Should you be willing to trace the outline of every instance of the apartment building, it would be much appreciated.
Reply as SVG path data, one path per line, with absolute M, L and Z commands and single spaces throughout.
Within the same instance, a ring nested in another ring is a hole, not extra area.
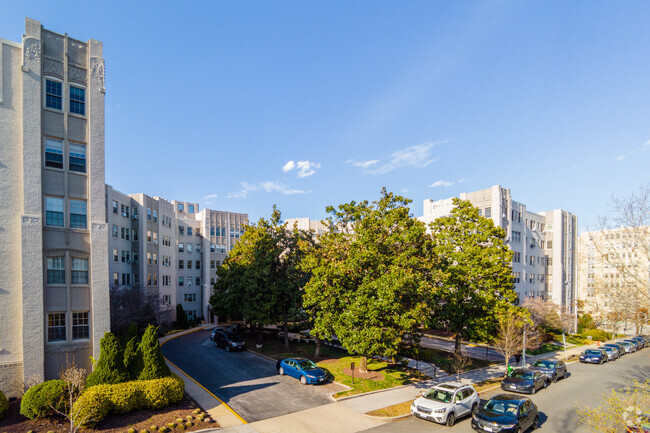
M 578 297 L 584 312 L 592 314 L 597 321 L 610 329 L 629 331 L 637 321 L 634 316 L 641 309 L 650 309 L 650 256 L 649 251 L 650 227 L 625 227 L 580 233 L 578 246 Z
M 528 211 L 525 204 L 513 200 L 509 189 L 497 185 L 490 188 L 473 192 L 460 194 L 460 199 L 470 201 L 484 217 L 491 218 L 495 225 L 501 227 L 506 231 L 507 243 L 513 251 L 513 279 L 520 303 L 527 298 L 537 298 L 549 299 L 562 307 L 567 313 L 576 314 L 576 282 L 577 216 L 560 209 L 536 213 Z M 428 224 L 437 218 L 450 215 L 453 205 L 453 198 L 439 200 L 425 199 L 423 205 L 423 216 L 417 218 Z
M 25 32 L 20 43 L 0 39 L 0 197 L 3 203 L 0 213 L 0 331 L 0 381 L 5 385 L 17 380 L 56 378 L 67 359 L 86 369 L 91 370 L 90 356 L 99 357 L 99 340 L 109 328 L 108 249 L 104 183 L 104 63 L 101 41 L 82 41 L 44 29 L 39 21 L 25 19 Z
M 110 231 L 109 242 L 109 268 L 111 290 L 136 291 L 134 298 L 153 307 L 159 323 L 170 323 L 176 320 L 176 305 L 181 304 L 189 319 L 202 318 L 209 323 L 214 323 L 216 319 L 209 303 L 216 277 L 216 269 L 225 259 L 228 253 L 243 234 L 248 220 L 247 214 L 205 209 L 200 210 L 198 204 L 153 197 L 141 193 L 128 195 L 115 190 L 110 185 L 106 185 L 108 226 Z M 120 318 L 119 313 L 113 310 L 114 317 Z

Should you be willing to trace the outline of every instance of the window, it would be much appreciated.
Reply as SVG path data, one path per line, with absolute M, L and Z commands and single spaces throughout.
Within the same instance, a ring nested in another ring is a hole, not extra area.
M 529 275 L 529 283 L 534 283 L 535 281 L 535 275 L 536 274 L 532 273 L 530 274 Z
M 210 227 L 210 235 L 213 236 L 215 235 L 215 229 L 214 227 Z
M 153 244 L 158 244 L 157 232 L 154 231 L 152 234 L 153 236 L 152 235 L 152 240 Z
M 216 245 L 214 244 L 210 244 L 210 252 L 215 252 L 216 250 Z
M 178 212 L 184 212 L 184 204 L 180 203 L 179 203 L 177 207 Z
M 64 256 L 58 257 L 47 257 L 47 284 L 65 284 L 65 271 Z
M 548 249 L 552 249 L 552 241 L 550 240 L 546 242 L 546 248 Z
M 113 213 L 117 214 L 118 212 L 118 202 L 114 200 L 112 202 L 113 209 Z
M 188 303 L 191 302 L 196 302 L 196 294 L 184 294 L 184 302 Z
M 532 238 L 530 238 L 530 242 L 529 244 L 531 249 L 534 248 L 535 248 L 535 244 L 536 244 L 534 239 Z
M 62 83 L 57 81 L 46 79 L 46 108 L 52 108 L 58 110 L 62 110 Z
M 201 284 L 201 279 L 200 277 L 196 277 L 195 280 L 195 284 L 198 286 L 202 285 Z
M 535 263 L 535 256 L 530 256 L 530 260 L 529 263 L 530 265 L 534 265 Z
M 179 226 L 178 229 L 179 236 L 180 235 L 184 235 L 184 228 L 183 226 Z
M 122 263 L 130 263 L 130 251 L 126 251 L 123 250 L 121 251 Z
M 178 286 L 183 286 L 184 284 L 184 278 L 179 276 L 178 279 Z
M 521 232 L 513 231 L 512 234 L 512 243 L 520 243 L 521 241 Z
M 151 209 L 149 208 L 148 207 L 146 212 L 147 214 L 147 220 L 151 220 L 152 218 Z
M 192 252 L 192 244 L 188 243 L 187 246 L 187 252 L 190 253 Z
M 520 283 L 520 272 L 513 272 L 513 283 Z
M 134 220 L 138 219 L 138 209 L 135 205 L 133 208 L 132 217 L 133 221 Z
M 147 242 L 151 243 L 152 241 L 152 233 L 149 229 L 147 232 Z
M 70 228 L 87 228 L 86 213 L 86 200 L 79 200 L 69 199 L 70 207 Z
M 118 237 L 118 227 L 117 225 L 113 225 L 112 232 L 113 237 L 116 238 Z
M 184 245 L 183 243 L 179 243 L 178 246 L 178 252 L 183 252 L 184 250 Z
M 153 264 L 156 265 L 158 264 L 157 253 L 153 253 L 152 255 L 153 259 Z
M 117 249 L 113 249 L 113 260 L 114 262 L 118 262 L 118 251 Z
M 185 313 L 187 313 L 188 320 L 191 321 L 196 320 L 196 310 L 189 310 Z
M 201 249 L 201 246 L 203 245 L 200 244 L 195 244 L 196 251 L 200 253 L 201 251 L 202 253 Z
M 215 269 L 215 262 L 216 261 L 212 260 L 210 262 L 210 267 L 211 269 Z
M 170 246 L 170 237 L 165 235 L 163 235 L 162 244 L 164 246 Z
M 135 286 L 139 285 L 139 275 L 137 274 L 133 274 L 133 285 Z
M 487 218 L 491 218 L 491 207 L 486 207 L 484 210 L 484 216 Z
M 78 339 L 89 339 L 89 312 L 72 312 L 73 325 L 72 330 L 73 334 L 72 336 L 73 340 Z
M 72 171 L 84 173 L 86 172 L 86 146 L 77 144 L 70 143 L 69 156 L 69 170 Z
M 191 213 L 195 213 L 194 206 L 195 205 L 189 204 L 188 207 L 188 212 Z
M 133 242 L 137 242 L 138 240 L 138 230 L 134 228 L 133 230 L 132 228 L 132 240 Z
M 198 259 L 195 263 L 195 269 L 201 269 L 201 263 Z
M 122 276 L 122 285 L 126 285 L 126 286 L 130 285 L 130 274 L 126 273 L 123 273 Z
M 72 284 L 88 284 L 88 258 L 82 258 L 72 257 Z
M 157 274 L 153 274 L 153 286 L 158 286 L 158 278 L 157 280 L 158 275 Z
M 158 217 L 157 212 L 158 211 L 153 210 L 153 222 L 157 222 Z
M 147 274 L 147 285 L 150 286 L 152 285 L 152 276 L 151 274 Z
M 70 86 L 70 112 L 76 114 L 85 115 L 85 89 L 74 86 Z
M 179 260 L 178 263 L 178 268 L 180 269 L 184 269 L 184 260 Z
M 119 274 L 116 272 L 114 272 L 113 275 L 113 284 L 115 287 L 119 286 Z
M 125 204 L 121 205 L 121 215 L 124 217 L 130 217 L 130 207 L 127 205 L 123 205 Z
M 192 227 L 187 227 L 187 234 L 188 236 L 192 236 Z
M 215 283 L 215 278 L 213 277 L 212 276 L 210 280 L 212 285 L 216 284 Z
M 145 260 L 147 260 L 147 264 L 152 264 L 152 259 L 151 252 L 147 252 L 146 255 L 147 259 Z
M 163 299 L 162 301 L 163 305 L 171 305 L 171 296 L 169 295 L 163 295 Z M 168 283 L 167 285 L 169 285 Z
M 46 196 L 46 225 L 51 226 L 64 227 L 64 213 L 63 198 Z
M 513 262 L 516 263 L 520 263 L 521 256 L 520 252 L 514 252 L 513 255 Z
M 66 341 L 66 334 L 65 313 L 48 313 L 48 342 L 59 341 Z
M 193 261 L 189 260 L 187 262 L 187 269 L 192 269 L 192 262 Z
M 192 286 L 192 279 L 193 278 L 189 277 L 187 279 L 187 286 Z
M 46 138 L 45 149 L 45 166 L 48 167 L 58 168 L 63 169 L 63 143 L 61 140 L 57 140 Z

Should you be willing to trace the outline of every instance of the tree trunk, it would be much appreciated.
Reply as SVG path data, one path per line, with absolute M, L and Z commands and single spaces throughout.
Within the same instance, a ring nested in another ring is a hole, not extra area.
M 287 307 L 286 303 L 283 303 L 282 307 L 283 319 L 284 341 L 285 347 L 288 352 L 289 348 L 288 327 L 288 314 Z
M 367 367 L 367 357 L 363 356 L 360 358 L 359 370 L 361 373 L 366 373 L 368 372 Z
M 455 336 L 455 349 L 454 354 L 455 352 L 456 356 L 461 356 L 462 354 L 462 335 L 459 333 L 458 332 Z
M 263 336 L 262 334 L 263 326 L 260 322 L 258 325 L 258 344 L 260 344 L 261 345 L 263 341 Z
M 320 336 L 317 334 L 315 334 L 316 346 L 314 357 L 316 358 L 320 357 L 321 349 L 321 343 Z

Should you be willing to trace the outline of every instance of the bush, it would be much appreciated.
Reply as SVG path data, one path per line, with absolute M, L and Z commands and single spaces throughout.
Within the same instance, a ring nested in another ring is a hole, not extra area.
M 176 319 L 176 325 L 178 329 L 186 329 L 189 327 L 189 323 L 187 315 L 184 310 L 181 304 L 177 304 L 176 313 L 177 318 Z
M 588 330 L 579 335 L 581 336 L 579 337 L 586 339 L 590 336 L 593 341 L 605 341 L 610 339 L 611 338 L 611 334 L 607 332 L 601 330 L 595 329 L 591 329 L 593 330 Z
M 146 329 L 139 346 L 139 350 L 141 351 L 143 363 L 142 369 L 138 377 L 139 380 L 150 380 L 169 376 L 171 372 L 165 361 L 161 351 L 159 342 L 156 333 L 156 329 L 152 324 Z
M 9 409 L 9 406 L 8 401 L 6 397 L 2 391 L 0 391 L 0 419 L 4 418 L 4 417 L 7 413 Z
M 596 326 L 592 317 L 590 314 L 584 314 L 578 317 L 578 334 L 581 334 L 588 330 L 596 329 Z
M 88 421 L 79 423 L 84 426 L 91 426 L 102 420 L 109 413 L 126 413 L 142 409 L 159 409 L 182 400 L 184 392 L 184 381 L 176 375 L 172 374 L 171 376 L 150 380 L 140 380 L 123 383 L 98 385 L 84 391 L 75 404 L 74 410 L 80 410 L 83 416 L 88 416 Z
M 127 371 L 131 380 L 137 380 L 143 368 L 143 364 L 142 353 L 138 342 L 136 337 L 132 337 L 128 342 L 124 351 L 124 364 Z
M 124 365 L 124 355 L 119 342 L 116 336 L 110 332 L 106 332 L 104 336 L 100 341 L 100 357 L 93 371 L 87 378 L 86 383 L 86 388 L 102 384 L 112 384 L 124 382 L 129 380 L 129 376 Z
M 22 398 L 21 403 L 20 413 L 28 418 L 32 419 L 41 418 L 55 414 L 53 407 L 60 411 L 66 410 L 66 385 L 64 381 L 60 380 L 50 380 L 31 387 L 27 391 Z

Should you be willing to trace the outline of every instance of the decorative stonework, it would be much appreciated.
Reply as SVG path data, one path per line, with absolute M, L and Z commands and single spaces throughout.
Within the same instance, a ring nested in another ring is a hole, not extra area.
M 91 227 L 92 227 L 93 230 L 98 230 L 103 231 L 107 230 L 107 224 L 96 223 L 92 223 Z
M 12 363 L 0 363 L 0 369 L 22 367 L 22 362 L 14 362 Z
M 68 70 L 68 78 L 70 81 L 74 81 L 79 83 L 81 84 L 85 84 L 86 82 L 86 70 L 69 65 Z
M 53 75 L 62 79 L 63 79 L 63 63 L 53 60 L 44 57 L 44 74 L 49 75 Z
M 39 217 L 27 216 L 23 216 L 22 219 L 22 223 L 25 224 L 36 225 L 40 225 L 41 223 L 41 218 Z
M 29 70 L 28 64 L 34 64 L 39 65 L 41 57 L 41 42 L 34 38 L 29 38 L 24 41 L 23 50 L 23 63 L 22 68 L 25 72 Z
M 104 58 L 92 57 L 90 59 L 90 64 L 91 78 L 99 81 L 100 87 L 100 91 L 105 91 L 105 67 Z

